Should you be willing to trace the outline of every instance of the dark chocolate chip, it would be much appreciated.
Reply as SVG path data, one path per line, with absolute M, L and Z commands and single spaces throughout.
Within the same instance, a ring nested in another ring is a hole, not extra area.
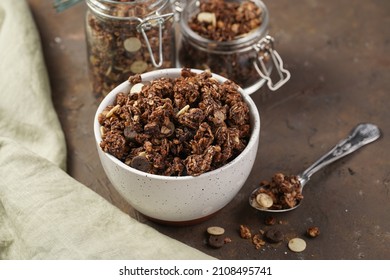
M 127 141 L 135 142 L 136 140 L 135 141 L 137 134 L 137 133 L 133 128 L 129 127 L 125 127 L 124 132 L 124 136 Z
M 265 236 L 267 240 L 268 241 L 272 243 L 278 243 L 284 240 L 284 234 L 280 231 L 275 229 L 271 229 L 267 231 L 266 230 Z
M 170 122 L 165 126 L 162 126 L 161 128 L 161 132 L 165 137 L 169 137 L 170 136 L 174 133 L 175 129 L 175 127 L 174 123 Z
M 144 127 L 144 132 L 149 135 L 154 136 L 158 135 L 160 133 L 160 129 L 159 125 L 155 122 L 149 122 L 151 123 L 147 123 Z
M 214 248 L 221 248 L 224 244 L 225 237 L 221 235 L 215 236 L 217 235 L 210 235 L 208 242 L 209 245 Z
M 146 172 L 149 172 L 151 168 L 151 164 L 145 156 L 135 156 L 131 161 L 130 166 L 138 170 Z

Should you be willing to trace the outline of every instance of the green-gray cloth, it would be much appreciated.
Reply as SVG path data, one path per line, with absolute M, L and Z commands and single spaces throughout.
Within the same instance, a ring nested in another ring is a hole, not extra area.
M 52 259 L 211 259 L 208 255 L 158 232 L 154 229 L 131 218 L 94 192 L 72 178 L 65 172 L 66 150 L 64 135 L 52 104 L 49 82 L 36 27 L 27 4 L 24 0 L 0 0 L 0 167 L 0 259 L 39 259 L 43 260 Z

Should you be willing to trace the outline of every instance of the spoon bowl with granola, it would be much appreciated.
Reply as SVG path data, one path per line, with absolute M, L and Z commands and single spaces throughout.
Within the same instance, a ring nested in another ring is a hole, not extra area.
M 175 68 L 157 70 L 139 75 L 132 76 L 107 95 L 98 107 L 94 121 L 94 131 L 98 153 L 104 170 L 112 185 L 133 208 L 147 217 L 158 222 L 173 224 L 190 224 L 202 221 L 213 215 L 229 203 L 241 189 L 249 175 L 257 154 L 260 130 L 260 116 L 255 104 L 234 82 L 208 71 Z
M 299 175 L 287 176 L 281 173 L 277 173 L 272 177 L 271 181 L 262 181 L 259 188 L 255 189 L 249 196 L 249 204 L 254 208 L 261 211 L 272 212 L 285 212 L 293 210 L 300 206 L 303 198 L 302 192 L 304 187 L 314 173 L 331 163 L 355 151 L 363 146 L 376 140 L 380 137 L 381 133 L 378 127 L 372 124 L 367 123 L 363 123 L 356 126 L 346 138 L 342 140 L 327 153 Z

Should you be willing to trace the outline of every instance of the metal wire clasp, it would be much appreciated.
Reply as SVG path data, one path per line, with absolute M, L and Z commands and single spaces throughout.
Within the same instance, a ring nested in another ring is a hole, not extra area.
M 169 14 L 151 16 L 144 19 L 141 22 L 137 27 L 137 31 L 141 33 L 146 43 L 147 48 L 150 54 L 151 60 L 154 67 L 158 68 L 162 66 L 163 62 L 162 39 L 162 34 L 163 24 L 168 20 L 174 16 L 174 13 L 167 13 Z M 156 27 L 158 27 L 158 38 L 159 42 L 158 57 L 158 63 L 156 62 L 155 57 L 148 38 L 146 31 L 150 30 Z
M 273 44 L 274 38 L 268 35 L 263 38 L 256 44 L 253 46 L 257 54 L 257 59 L 253 61 L 254 66 L 260 76 L 267 81 L 267 84 L 270 90 L 274 91 L 278 89 L 283 85 L 289 80 L 291 76 L 290 72 L 283 67 L 283 62 L 280 56 L 274 48 Z M 264 61 L 267 54 L 271 57 L 271 61 L 277 72 L 279 76 L 279 80 L 275 84 L 270 77 L 272 68 L 267 69 Z

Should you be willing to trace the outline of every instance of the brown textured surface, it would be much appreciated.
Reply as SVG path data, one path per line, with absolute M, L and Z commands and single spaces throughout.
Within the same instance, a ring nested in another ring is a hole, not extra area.
M 53 100 L 65 132 L 68 148 L 68 173 L 130 215 L 154 227 L 163 233 L 175 238 L 218 258 L 227 259 L 390 259 L 390 142 L 387 134 L 390 129 L 389 93 L 390 85 L 390 4 L 389 0 L 363 1 L 332 0 L 326 1 L 313 0 L 297 1 L 280 0 L 265 2 L 270 11 L 270 34 L 276 38 L 276 46 L 292 76 L 289 83 L 275 93 L 263 88 L 252 96 L 260 111 L 262 123 L 259 149 L 256 163 L 250 177 L 237 197 L 225 208 L 209 220 L 197 225 L 184 227 L 163 226 L 147 220 L 136 212 L 114 191 L 105 175 L 99 162 L 93 138 L 92 123 L 98 100 L 92 95 L 87 73 L 84 25 L 85 3 L 57 15 L 48 1 L 28 0 L 41 35 L 43 48 L 52 87 Z M 252 243 L 239 237 L 239 226 L 244 223 L 255 231 L 270 228 L 264 224 L 265 214 L 257 212 L 247 204 L 248 195 L 262 179 L 268 179 L 276 172 L 281 171 L 288 174 L 300 172 L 347 134 L 359 122 L 371 122 L 378 125 L 384 134 L 382 138 L 314 175 L 304 191 L 305 201 L 296 211 L 275 216 L 281 223 L 271 226 L 284 231 L 286 241 L 276 245 L 267 245 L 257 251 Z M 207 247 L 205 231 L 210 224 L 224 227 L 232 242 L 219 249 Z M 302 237 L 307 241 L 307 249 L 301 253 L 292 253 L 287 247 L 287 238 Z M 322 234 L 313 240 L 303 236 L 309 226 L 318 226 Z

